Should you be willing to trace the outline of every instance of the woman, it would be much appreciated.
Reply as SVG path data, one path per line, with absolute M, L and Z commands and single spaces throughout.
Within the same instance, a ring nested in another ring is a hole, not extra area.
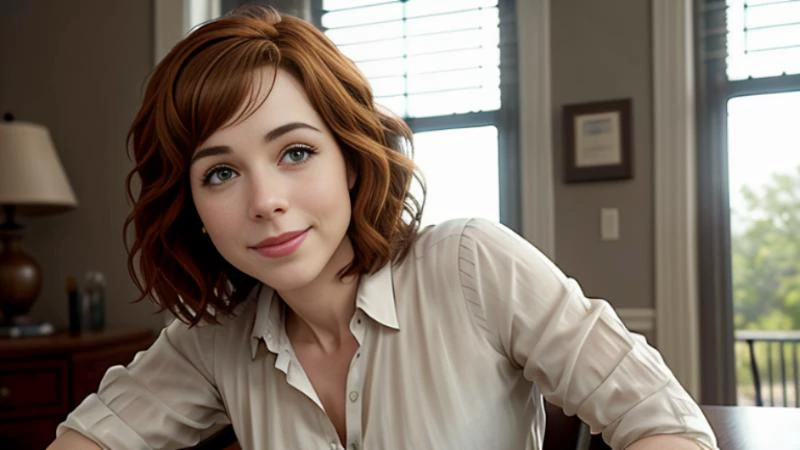
M 180 318 L 164 329 L 156 343 L 127 366 L 109 368 L 96 395 L 89 396 L 59 427 L 52 448 L 178 448 L 194 444 L 222 424 L 231 422 L 244 449 L 540 449 L 544 424 L 543 396 L 581 418 L 616 448 L 649 449 L 716 448 L 716 441 L 702 413 L 652 348 L 626 330 L 605 301 L 589 299 L 536 249 L 504 227 L 484 220 L 455 220 L 417 231 L 422 205 L 408 191 L 417 174 L 408 154 L 412 135 L 404 123 L 376 108 L 366 79 L 323 35 L 307 23 L 266 8 L 250 7 L 201 27 L 177 45 L 155 70 L 130 135 L 136 166 L 127 182 L 138 176 L 141 188 L 128 222 L 136 231 L 128 265 L 141 291 Z

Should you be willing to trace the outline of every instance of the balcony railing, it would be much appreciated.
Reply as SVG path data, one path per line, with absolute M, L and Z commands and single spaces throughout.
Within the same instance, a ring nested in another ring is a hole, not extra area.
M 766 371 L 768 387 L 769 406 L 800 406 L 800 376 L 798 376 L 798 349 L 800 345 L 800 331 L 758 331 L 748 330 L 735 332 L 736 341 L 745 343 L 749 352 L 750 366 L 755 392 L 755 406 L 765 406 L 764 397 L 762 391 L 762 377 Z M 775 388 L 779 381 L 780 393 L 776 402 Z M 789 401 L 793 397 L 794 405 Z M 776 368 L 775 359 L 779 360 Z M 775 353 L 775 348 L 777 348 L 777 359 Z

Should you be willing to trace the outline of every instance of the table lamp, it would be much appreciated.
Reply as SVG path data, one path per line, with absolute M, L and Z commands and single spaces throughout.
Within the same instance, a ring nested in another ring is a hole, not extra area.
M 58 213 L 72 209 L 78 204 L 59 159 L 48 130 L 44 126 L 14 120 L 12 115 L 7 113 L 0 124 L 0 205 L 2 209 L 3 220 L 0 224 L 0 308 L 3 324 L 23 324 L 29 322 L 27 314 L 40 293 L 42 276 L 40 267 L 36 260 L 21 249 L 23 226 L 16 222 L 16 216 L 31 216 Z

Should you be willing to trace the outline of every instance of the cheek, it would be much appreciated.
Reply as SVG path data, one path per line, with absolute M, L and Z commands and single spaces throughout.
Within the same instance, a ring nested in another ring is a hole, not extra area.
M 313 203 L 317 208 L 332 214 L 340 214 L 345 210 L 349 210 L 350 204 L 349 191 L 346 177 L 343 173 L 342 176 L 334 176 L 320 177 L 319 182 L 315 183 L 304 191 L 305 202 Z
M 238 203 L 231 201 L 226 201 L 222 198 L 200 196 L 194 198 L 194 204 L 197 212 L 204 226 L 208 229 L 210 233 L 218 235 L 226 233 L 226 231 L 232 231 L 233 219 L 235 216 L 235 208 Z

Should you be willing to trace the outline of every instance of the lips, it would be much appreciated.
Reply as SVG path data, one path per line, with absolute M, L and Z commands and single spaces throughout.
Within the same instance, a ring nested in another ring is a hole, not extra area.
M 255 246 L 251 248 L 263 256 L 273 258 L 286 256 L 292 253 L 299 248 L 307 235 L 308 229 L 299 231 L 287 232 L 275 237 L 268 238 L 262 241 Z
M 272 246 L 284 243 L 293 239 L 300 235 L 304 234 L 308 230 L 307 229 L 303 230 L 295 231 L 283 233 L 277 236 L 265 239 L 254 246 L 254 248 L 258 248 L 263 247 Z

